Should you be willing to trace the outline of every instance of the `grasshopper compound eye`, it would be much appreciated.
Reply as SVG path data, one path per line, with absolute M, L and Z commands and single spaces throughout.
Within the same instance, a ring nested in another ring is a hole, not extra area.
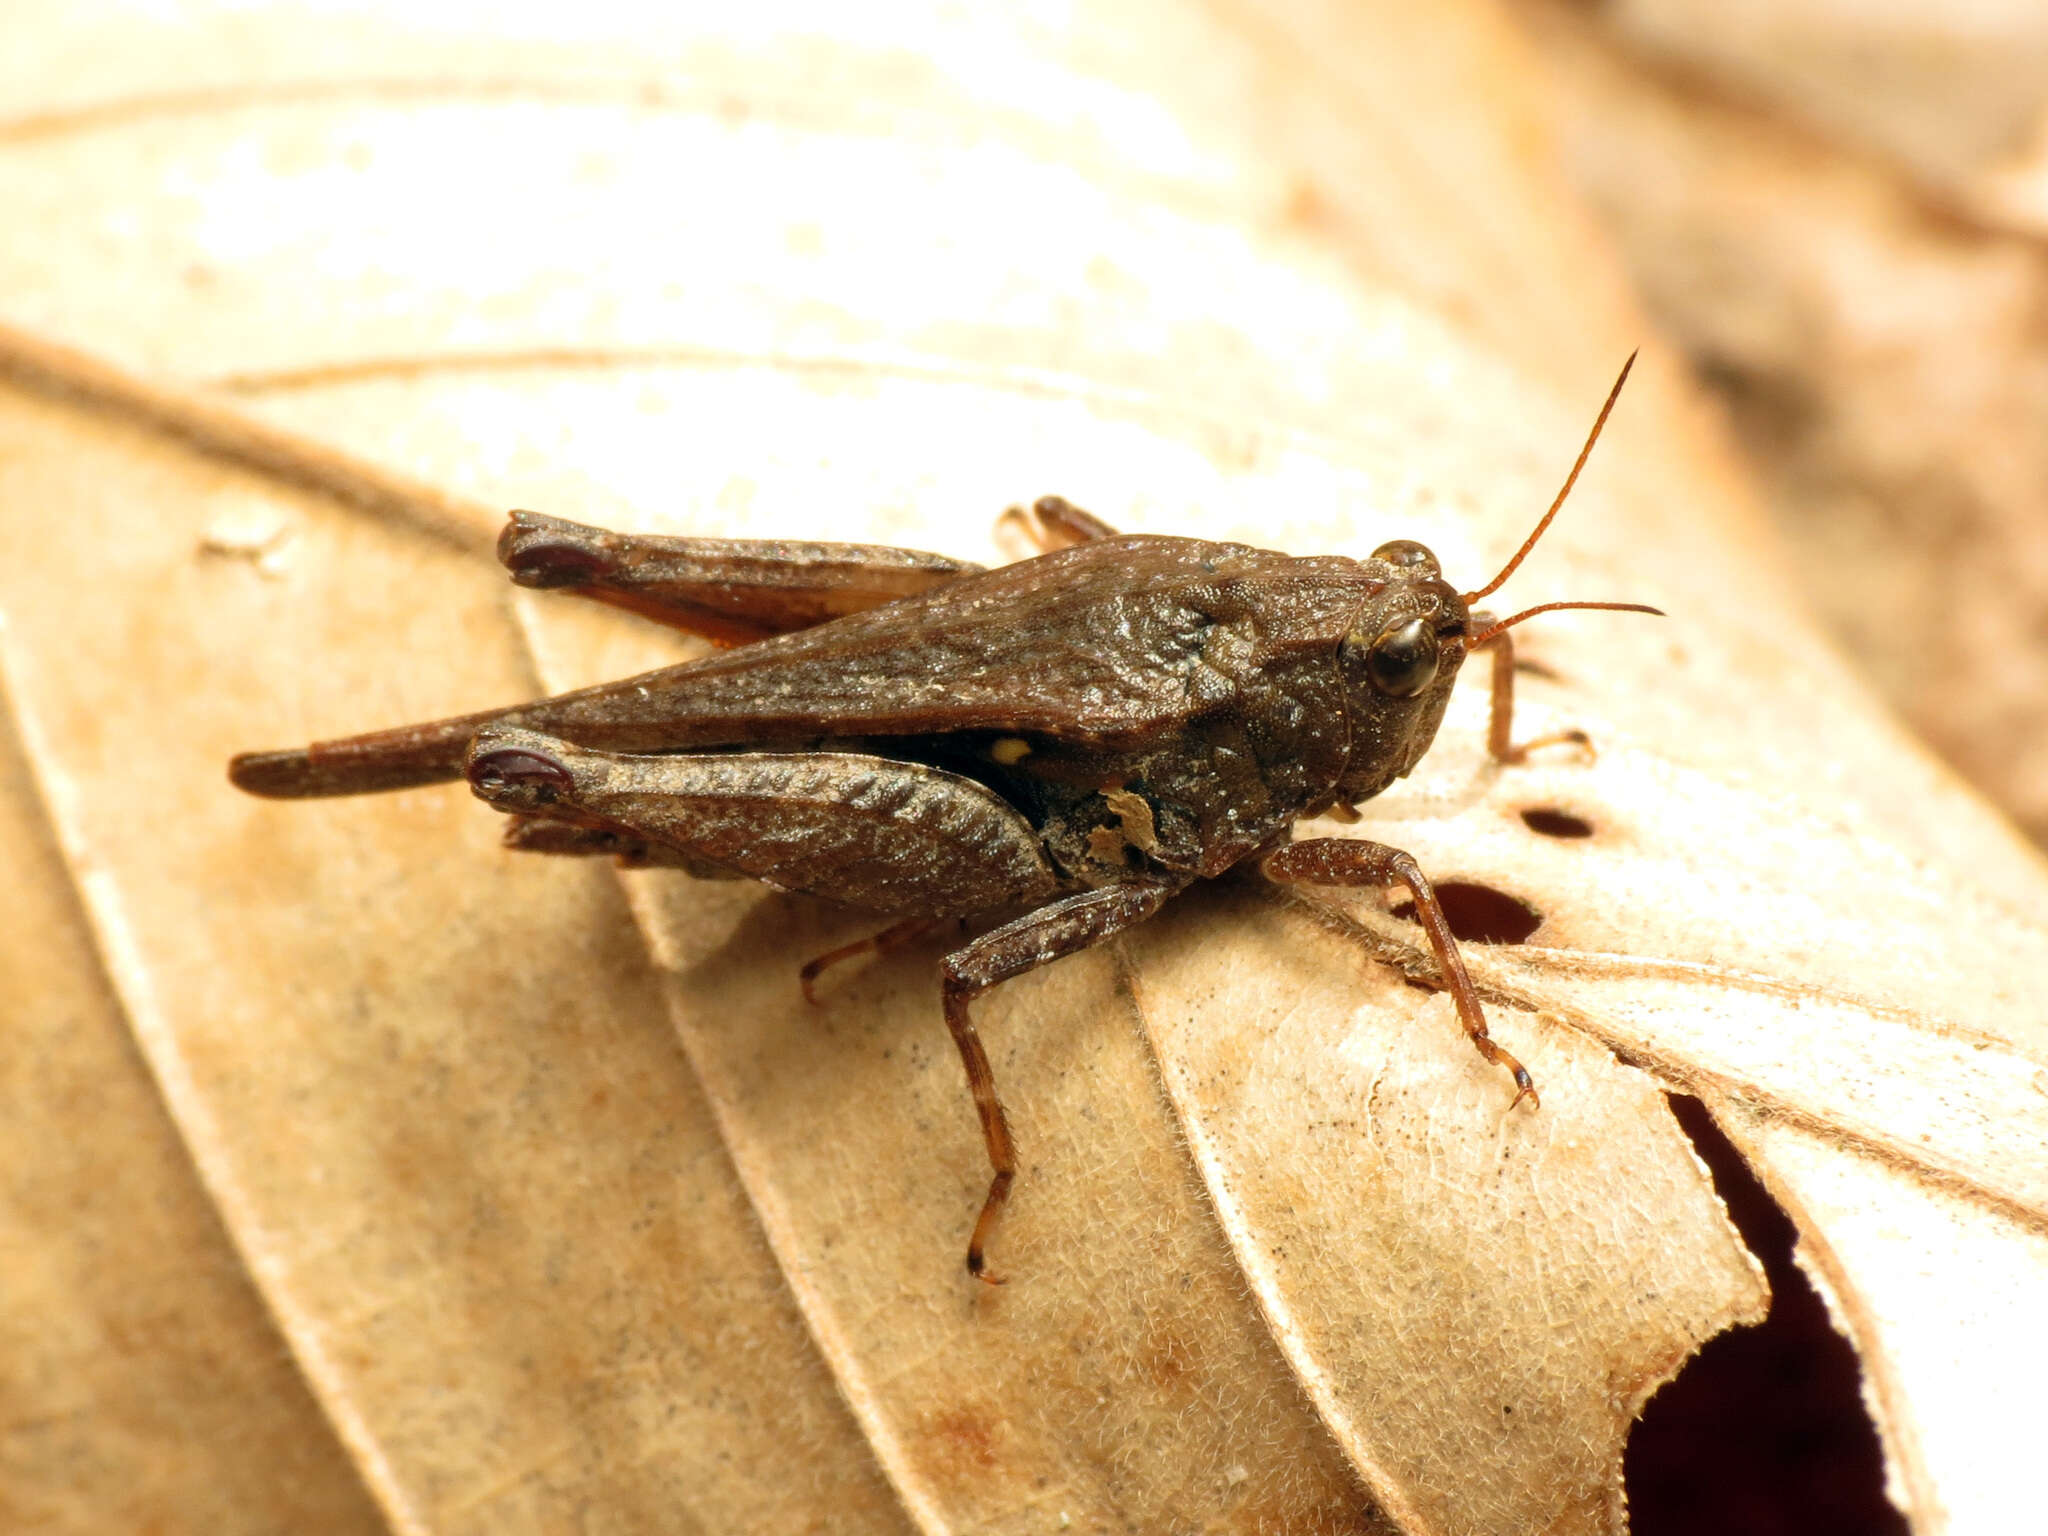
M 1413 698 L 1427 689 L 1436 677 L 1439 661 L 1438 639 L 1431 619 L 1419 616 L 1389 627 L 1372 640 L 1365 656 L 1365 670 L 1378 691 L 1392 698 Z
M 1398 539 L 1383 544 L 1373 551 L 1371 558 L 1402 568 L 1420 571 L 1430 575 L 1441 575 L 1436 558 L 1426 546 L 1414 540 Z

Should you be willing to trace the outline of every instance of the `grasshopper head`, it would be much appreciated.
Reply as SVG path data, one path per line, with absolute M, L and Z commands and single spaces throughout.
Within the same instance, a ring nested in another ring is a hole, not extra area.
M 1441 722 L 1473 628 L 1467 602 L 1443 579 L 1434 554 L 1418 542 L 1402 539 L 1381 545 L 1364 566 L 1370 592 L 1339 649 L 1352 733 L 1352 768 L 1342 792 L 1353 800 L 1368 798 L 1411 770 L 1429 747 Z
M 1339 791 L 1354 802 L 1376 794 L 1413 769 L 1433 741 L 1462 661 L 1468 653 L 1503 639 L 1507 629 L 1539 613 L 1572 607 L 1660 613 L 1648 605 L 1610 602 L 1554 602 L 1527 609 L 1499 621 L 1473 606 L 1505 583 L 1531 551 L 1564 504 L 1614 405 L 1635 359 L 1632 354 L 1615 382 L 1562 488 L 1530 536 L 1489 584 L 1462 594 L 1448 586 L 1430 549 L 1405 538 L 1380 545 L 1363 567 L 1369 593 L 1341 647 L 1353 736 L 1351 766 Z

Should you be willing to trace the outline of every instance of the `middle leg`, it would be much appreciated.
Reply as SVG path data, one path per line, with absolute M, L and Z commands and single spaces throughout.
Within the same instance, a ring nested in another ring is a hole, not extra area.
M 1065 897 L 989 932 L 944 959 L 942 970 L 942 996 L 946 1020 L 961 1056 L 994 1176 L 969 1242 L 966 1261 L 969 1272 L 990 1285 L 1003 1281 L 986 1267 L 986 1244 L 1016 1176 L 1015 1148 L 1006 1114 L 996 1092 L 992 1070 L 969 1012 L 969 1003 L 992 987 L 1046 963 L 1087 948 L 1152 916 L 1173 892 L 1172 885 L 1133 882 L 1109 886 Z
M 948 919 L 912 916 L 899 921 L 863 939 L 839 946 L 817 956 L 802 966 L 800 973 L 800 986 L 806 1001 L 814 1006 L 820 1003 L 815 987 L 817 980 L 828 969 L 866 954 L 885 957 L 933 932 Z

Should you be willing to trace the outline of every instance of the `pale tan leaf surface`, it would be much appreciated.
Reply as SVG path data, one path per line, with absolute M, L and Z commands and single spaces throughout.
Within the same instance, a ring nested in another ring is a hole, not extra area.
M 1883 841 L 1884 829 L 1831 811 L 1816 837 L 1814 811 L 1748 786 L 1738 798 L 1671 764 L 1621 766 L 1610 746 L 1597 776 L 1541 800 L 1589 820 L 1596 834 L 1529 854 L 1512 808 L 1463 815 L 1446 874 L 1511 890 L 1546 914 L 1538 945 L 1481 952 L 1476 970 L 1507 995 L 1573 1023 L 1667 1081 L 1692 1087 L 1733 1127 L 1737 1143 L 1800 1226 L 1802 1263 L 1816 1273 L 1861 1352 L 1897 1495 L 1921 1529 L 2005 1530 L 2031 1497 L 2027 1453 L 2033 1430 L 2008 1408 L 2048 1362 L 2048 1338 L 2025 1297 L 2040 1295 L 2048 1252 L 2048 1081 L 2038 1000 L 2044 945 L 2038 922 L 1961 889 Z M 1412 845 L 1441 820 L 1371 819 L 1374 834 Z M 1570 899 L 1599 850 L 1598 900 Z M 1385 942 L 1401 932 L 1388 918 L 1361 918 Z
M 1699 1246 L 1720 1213 L 1687 1145 L 1674 1136 L 1656 1084 L 1581 1035 L 1504 1024 L 1505 1037 L 1544 1086 L 1541 1117 L 1502 1116 L 1498 1084 L 1460 1053 L 1411 1047 L 1457 1037 L 1449 1002 L 1404 988 L 1397 971 L 1376 967 L 1362 985 L 1356 950 L 1296 911 L 1237 892 L 1189 897 L 1173 922 L 1154 925 L 1131 942 L 1133 985 L 1173 1098 L 1236 1254 L 1283 1349 L 1366 1477 L 1409 1529 L 1508 1529 L 1538 1508 L 1572 1529 L 1619 1524 L 1620 1440 L 1651 1390 L 1723 1321 L 1727 1298 L 1750 1288 L 1744 1254 Z
M 493 6 L 486 25 L 464 6 L 190 7 L 178 14 L 103 1 L 27 7 L 0 73 L 15 158 L 9 205 L 40 237 L 8 251 L 12 319 L 83 340 L 132 365 L 211 378 L 466 348 L 819 350 L 881 341 L 1158 387 L 1199 374 L 1205 395 L 1313 403 L 1321 369 L 1370 373 L 1373 357 L 1335 353 L 1313 310 L 1268 313 L 1257 330 L 1287 329 L 1299 374 L 1287 383 L 1231 369 L 1228 282 L 1254 236 L 1299 234 L 1456 315 L 1527 366 L 1595 388 L 1613 370 L 1614 335 L 1635 334 L 1624 290 L 1588 282 L 1562 307 L 1554 293 L 1609 258 L 1530 173 L 1527 118 L 1505 88 L 1480 112 L 1465 107 L 1525 65 L 1511 27 L 1486 4 L 1382 8 L 1121 3 L 1034 13 L 907 2 L 863 9 L 789 3 L 749 21 L 631 3 Z M 1091 221 L 1111 198 L 1158 210 L 1125 230 L 1139 267 L 1020 217 L 1043 191 Z M 943 294 L 904 284 L 898 259 L 943 225 Z M 130 199 L 119 218 L 76 218 L 68 198 L 113 176 Z M 801 173 L 811 194 L 803 206 L 731 216 L 760 190 Z M 75 276 L 111 265 L 123 273 L 120 336 L 105 336 L 106 302 Z M 1146 294 L 1176 295 L 1190 323 L 1171 336 L 1136 324 Z M 1202 222 L 1213 265 L 1186 267 L 1161 258 Z M 618 192 L 652 180 L 665 194 L 630 202 Z M 205 327 L 206 359 L 191 357 L 193 327 Z M 312 280 L 331 303 L 305 303 Z
M 938 1015 L 930 945 L 842 979 L 823 1010 L 801 1004 L 793 967 L 864 925 L 758 891 L 509 859 L 460 790 L 313 805 L 258 805 L 221 782 L 228 753 L 486 704 L 625 670 L 673 649 L 637 627 L 508 592 L 480 552 L 509 503 L 646 528 L 886 539 L 981 558 L 1003 503 L 1059 489 L 1126 525 L 1359 553 L 1393 533 L 1428 538 L 1455 577 L 1483 580 L 1545 501 L 1633 327 L 1592 241 L 1530 170 L 1518 56 L 1492 11 L 1095 9 L 1041 25 L 1005 11 L 837 10 L 760 26 L 639 25 L 593 7 L 494 17 L 495 36 L 389 14 L 204 13 L 172 30 L 129 12 L 50 12 L 52 48 L 0 150 L 0 192 L 39 232 L 0 251 L 10 322 L 0 505 L 36 555 L 0 569 L 6 672 L 40 792 L 121 1006 L 233 1243 L 386 1518 L 403 1529 L 1151 1529 L 1613 1529 L 1620 1444 L 1632 1411 L 1708 1332 L 1758 1313 L 1760 1287 L 1656 1090 L 1697 1085 L 1730 1124 L 1790 1127 L 1877 1193 L 1791 1206 L 1813 1243 L 1849 1256 L 1825 1276 L 1868 1359 L 1903 1492 L 1932 1529 L 1985 1399 L 1916 1396 L 1928 1345 L 1887 1255 L 1847 1229 L 1933 1189 L 1956 1220 L 2022 1274 L 2043 1219 L 2020 1084 L 2043 1048 L 2014 977 L 2041 971 L 2041 872 L 2004 829 L 1876 714 L 1794 613 L 1730 467 L 1671 372 L 1649 360 L 1573 511 L 1509 595 L 1642 597 L 1673 609 L 1669 624 L 1591 614 L 1530 631 L 1524 729 L 1585 724 L 1601 762 L 1487 769 L 1473 688 L 1420 776 L 1373 823 L 1439 874 L 1486 881 L 1542 910 L 1540 944 L 1471 954 L 1503 1037 L 1543 1075 L 1545 1107 L 1503 1118 L 1507 1088 L 1382 961 L 1429 975 L 1412 930 L 1366 899 L 1321 916 L 1225 896 L 991 995 L 980 1012 L 1026 1151 L 1000 1293 L 969 1286 L 957 1263 L 986 1167 Z M 38 335 L 227 394 L 195 405 L 50 351 Z M 1571 849 L 1534 838 L 1518 812 L 1540 802 L 1582 811 L 1597 833 Z M 1508 239 L 1477 210 L 1529 209 Z
M 677 1013 L 689 1051 L 724 1110 L 735 1157 L 848 1397 L 910 1505 L 939 1529 L 1044 1529 L 1065 1513 L 1085 1526 L 1119 1521 L 1177 1529 L 1220 1519 L 1243 1529 L 1385 1529 L 1259 1321 L 1178 1143 L 1143 1040 L 1118 1005 L 1109 956 L 1096 955 L 1037 977 L 984 1016 L 997 1037 L 998 1074 L 1027 1128 L 1026 1194 L 1004 1231 L 997 1263 L 1015 1279 L 999 1292 L 965 1281 L 959 1250 L 988 1178 L 979 1140 L 962 1108 L 958 1061 L 933 1022 L 933 947 L 836 988 L 824 1019 L 793 988 L 787 959 L 860 936 L 868 924 L 738 900 L 703 903 L 673 882 L 649 883 L 642 909 L 678 974 Z
M 340 1533 L 382 1530 L 380 1516 L 309 1393 L 196 1177 L 137 1052 L 38 801 L 20 740 L 0 740 L 0 847 L 7 848 L 9 897 L 0 931 L 0 976 L 6 977 L 5 1046 L 0 1058 L 0 1364 L 0 1523 L 13 1530 L 145 1529 L 174 1509 L 192 1530 L 316 1529 Z
M 444 657 L 476 687 L 529 692 L 532 677 L 507 631 L 503 595 L 482 564 L 90 413 L 15 395 L 3 425 L 6 504 L 67 509 L 5 589 L 9 684 L 120 1000 L 202 1176 L 317 1394 L 395 1525 L 441 1529 L 553 1528 L 598 1504 L 614 1529 L 725 1529 L 759 1517 L 795 1529 L 837 1520 L 895 1525 L 894 1504 L 828 1385 L 740 1197 L 704 1104 L 663 1033 L 644 1028 L 660 997 L 613 883 L 602 870 L 537 870 L 533 882 L 476 880 L 467 860 L 494 861 L 493 833 L 449 796 L 382 800 L 365 820 L 316 814 L 272 831 L 265 806 L 205 789 L 252 727 L 304 731 L 334 697 L 411 714 L 428 705 L 403 657 Z M 280 577 L 207 548 L 214 529 L 255 508 L 287 521 L 293 553 Z M 793 1469 L 736 1459 L 767 1427 L 793 1452 Z M 726 1447 L 694 1465 L 657 1452 L 680 1438 Z M 393 593 L 424 585 L 436 600 L 390 611 Z
M 1836 1137 L 1763 1110 L 1723 1105 L 1721 1121 L 1746 1156 L 1766 1172 L 1776 1197 L 1802 1227 L 1800 1259 L 1842 1325 L 1865 1343 L 1865 1386 L 1888 1433 L 1896 1495 L 1922 1528 L 1996 1532 L 2025 1529 L 2032 1519 L 2034 1483 L 2029 1458 L 2037 1444 L 2028 1395 L 2048 1364 L 2039 1318 L 2048 1240 L 2037 1223 L 2022 1229 L 1987 1203 L 1935 1182 L 1897 1178 L 1882 1159 L 1857 1155 Z M 2036 1074 L 2035 1094 L 2048 1103 L 2048 1074 Z

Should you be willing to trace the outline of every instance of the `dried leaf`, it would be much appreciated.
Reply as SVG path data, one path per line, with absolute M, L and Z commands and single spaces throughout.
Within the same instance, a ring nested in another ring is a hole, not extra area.
M 2001 1298 L 2043 1261 L 2041 1027 L 2013 980 L 2041 972 L 2040 873 L 2004 830 L 1873 713 L 1790 607 L 1726 464 L 1655 368 L 1518 592 L 1655 600 L 1670 624 L 1591 614 L 1531 630 L 1525 725 L 1584 724 L 1601 760 L 1490 769 L 1471 689 L 1417 779 L 1373 807 L 1372 833 L 1542 912 L 1535 944 L 1467 947 L 1502 1036 L 1540 1075 L 1546 1102 L 1527 1114 L 1402 973 L 1431 973 L 1414 931 L 1373 900 L 1287 904 L 1235 889 L 1184 900 L 1131 943 L 1011 983 L 981 1006 L 1026 1154 L 998 1293 L 956 1270 L 986 1168 L 937 1013 L 931 948 L 901 952 L 803 1005 L 795 963 L 863 930 L 860 920 L 757 891 L 503 856 L 490 817 L 448 790 L 295 806 L 239 798 L 221 780 L 229 753 L 492 703 L 646 663 L 669 644 L 613 616 L 511 595 L 481 551 L 508 503 L 656 529 L 884 539 L 982 558 L 1003 503 L 1057 489 L 1127 525 L 1356 553 L 1395 533 L 1429 539 L 1454 574 L 1490 571 L 1547 498 L 1598 393 L 1575 388 L 1616 327 L 1572 335 L 1556 299 L 1582 235 L 1519 170 L 1516 119 L 1446 105 L 1513 91 L 1490 12 L 1401 25 L 1286 11 L 1263 32 L 1175 14 L 1091 14 L 1058 35 L 862 8 L 825 36 L 611 32 L 604 13 L 528 19 L 499 39 L 259 15 L 228 63 L 141 44 L 0 141 L 0 191 L 44 238 L 2 255 L 17 331 L 0 335 L 0 502 L 32 557 L 0 568 L 0 670 L 45 823 L 29 891 L 83 927 L 9 1013 L 99 986 L 134 1038 L 211 1204 L 336 1438 L 305 1453 L 347 1519 L 341 1452 L 399 1528 L 1616 1529 L 1620 1447 L 1633 1411 L 1703 1337 L 1759 1310 L 1760 1286 L 1659 1094 L 1699 1091 L 1782 1195 L 1866 1360 L 1902 1491 L 1922 1512 L 2000 1495 L 1993 1459 L 2011 1443 L 1939 1342 L 2004 1328 L 1969 1370 L 2020 1375 L 2043 1328 Z M 1463 84 L 1391 143 L 1418 165 L 1446 153 L 1540 219 L 1527 261 L 1500 254 L 1444 194 L 1398 237 L 1371 174 L 1302 208 L 1300 170 L 1366 73 L 1421 97 L 1466 66 L 1503 70 L 1498 93 Z M 1489 294 L 1481 325 L 1556 337 L 1511 368 L 1350 260 L 1401 273 L 1436 259 L 1434 294 Z M 1898 1249 L 1931 1233 L 1924 1274 L 2000 1276 L 2010 1288 L 1923 1318 Z M 50 338 L 217 388 L 206 398 L 52 347 Z M 39 1169 L 49 1130 L 7 1116 L 11 1168 Z M 1520 814 L 1550 805 L 1585 818 L 1591 838 L 1545 840 Z M 1334 78 L 1303 73 L 1326 26 L 1348 39 Z M 1583 275 L 1587 314 L 1623 316 L 1627 299 Z M 292 1399 L 275 1370 L 244 1387 L 252 1405 Z M 400 55 L 433 84 L 400 90 L 379 69 Z M 6 1423 L 53 1411 L 32 1382 Z M 192 1521 L 169 1484 L 154 1517 Z
M 7 1254 L 4 1309 L 0 1309 L 0 1511 L 14 1529 L 146 1529 L 174 1509 L 190 1530 L 316 1529 L 340 1533 L 381 1530 L 383 1523 L 293 1365 L 217 1214 L 208 1204 L 131 1038 L 37 799 L 19 740 L 0 741 L 0 845 L 9 850 L 9 901 L 0 931 L 0 975 L 7 977 L 6 1046 L 0 1057 L 7 1176 L 0 1188 L 0 1252 Z

